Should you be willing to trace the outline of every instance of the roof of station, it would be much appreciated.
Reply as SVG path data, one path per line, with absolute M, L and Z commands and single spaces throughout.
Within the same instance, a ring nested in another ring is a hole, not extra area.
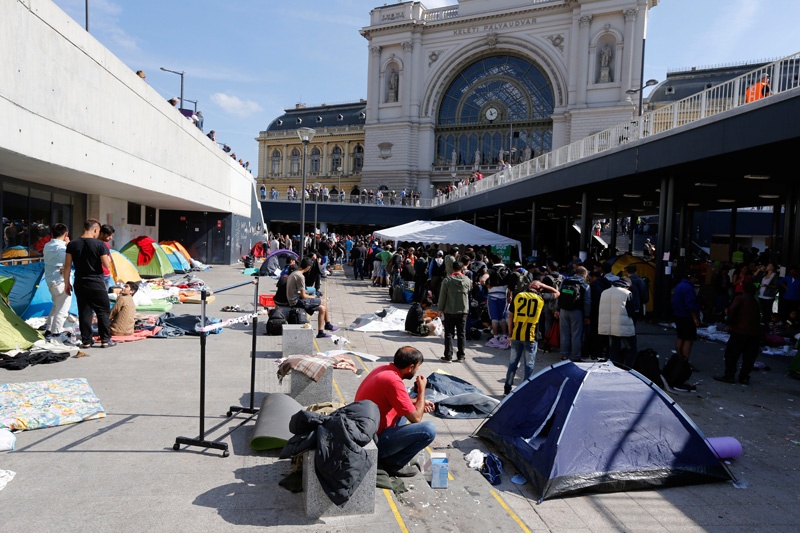
M 313 129 L 350 126 L 364 126 L 366 118 L 366 99 L 354 102 L 328 105 L 324 104 L 309 107 L 304 104 L 298 104 L 293 108 L 285 109 L 284 114 L 273 120 L 267 128 L 267 132 L 282 131 L 289 131 L 304 127 L 315 128 Z

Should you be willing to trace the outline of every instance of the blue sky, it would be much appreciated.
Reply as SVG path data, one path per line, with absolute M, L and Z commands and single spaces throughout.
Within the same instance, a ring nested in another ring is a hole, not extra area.
M 144 70 L 148 83 L 167 99 L 180 94 L 180 77 L 158 69 L 184 71 L 184 99 L 196 100 L 205 117 L 205 130 L 216 129 L 219 141 L 229 144 L 239 157 L 257 166 L 257 136 L 283 109 L 301 102 L 311 105 L 347 102 L 366 97 L 367 42 L 357 31 L 368 24 L 370 9 L 385 2 L 364 0 L 312 0 L 289 2 L 270 0 L 174 0 L 167 2 L 152 0 L 89 0 L 89 32 L 133 70 Z M 668 69 L 704 67 L 782 57 L 800 52 L 796 26 L 800 16 L 800 0 L 662 0 L 651 12 L 647 36 L 645 78 L 663 80 Z M 83 26 L 86 0 L 54 0 L 57 5 Z M 454 0 L 422 0 L 430 8 L 458 3 Z

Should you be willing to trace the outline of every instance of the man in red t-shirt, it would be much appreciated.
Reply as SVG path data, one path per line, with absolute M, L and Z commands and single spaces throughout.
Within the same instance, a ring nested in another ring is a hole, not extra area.
M 354 401 L 370 400 L 378 406 L 381 418 L 378 433 L 378 452 L 379 466 L 391 475 L 413 476 L 418 470 L 408 464 L 418 453 L 432 442 L 436 435 L 435 424 L 421 421 L 425 412 L 430 413 L 434 408 L 433 403 L 425 400 L 426 378 L 421 375 L 416 376 L 415 383 L 418 396 L 412 400 L 402 380 L 414 378 L 417 370 L 423 361 L 422 353 L 409 345 L 401 348 L 395 353 L 393 363 L 375 368 L 364 380 L 359 387 Z

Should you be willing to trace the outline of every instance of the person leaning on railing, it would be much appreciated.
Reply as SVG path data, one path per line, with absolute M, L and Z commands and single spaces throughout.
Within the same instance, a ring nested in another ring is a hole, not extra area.
M 753 102 L 769 96 L 771 91 L 769 81 L 769 77 L 767 74 L 763 74 L 757 82 L 747 88 L 745 95 L 746 104 L 747 103 Z

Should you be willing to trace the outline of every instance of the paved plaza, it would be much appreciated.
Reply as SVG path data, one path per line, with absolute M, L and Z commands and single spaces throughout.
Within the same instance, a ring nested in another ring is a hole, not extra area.
M 403 480 L 411 490 L 398 496 L 377 488 L 375 514 L 313 520 L 305 518 L 302 494 L 292 494 L 277 484 L 289 471 L 289 461 L 277 459 L 278 452 L 254 452 L 248 444 L 255 421 L 243 414 L 230 418 L 225 415 L 231 406 L 250 406 L 251 328 L 240 323 L 207 338 L 205 438 L 229 443 L 230 457 L 217 450 L 188 447 L 173 451 L 176 436 L 197 437 L 200 423 L 200 338 L 148 339 L 107 349 L 87 349 L 89 356 L 12 372 L 0 369 L 0 383 L 37 381 L 61 378 L 86 378 L 107 412 L 107 418 L 66 426 L 17 433 L 17 450 L 0 454 L 0 470 L 13 470 L 17 475 L 0 493 L 0 532 L 212 532 L 262 530 L 277 532 L 367 532 L 662 531 L 735 531 L 796 532 L 800 521 L 798 470 L 800 463 L 800 383 L 785 376 L 789 359 L 781 356 L 759 356 L 771 370 L 754 372 L 749 387 L 715 382 L 710 376 L 721 373 L 723 344 L 698 341 L 693 352 L 698 392 L 671 395 L 708 437 L 733 436 L 741 442 L 744 454 L 729 465 L 738 483 L 721 483 L 622 493 L 587 495 L 537 502 L 529 484 L 520 486 L 510 482 L 515 468 L 506 461 L 501 485 L 492 486 L 462 458 L 473 449 L 492 451 L 487 442 L 471 437 L 481 420 L 434 420 L 439 434 L 431 447 L 448 453 L 452 478 L 448 489 L 432 489 L 421 475 Z M 381 357 L 376 363 L 355 357 L 357 367 L 367 370 L 390 361 L 397 348 L 410 343 L 424 353 L 423 375 L 441 368 L 500 398 L 509 352 L 486 348 L 483 342 L 468 342 L 467 364 L 441 364 L 442 338 L 414 338 L 399 332 L 371 333 L 343 331 L 357 316 L 389 306 L 388 290 L 347 278 L 348 270 L 329 276 L 322 286 L 334 319 L 355 350 Z M 265 319 L 259 322 L 254 403 L 257 408 L 265 392 L 287 392 L 289 381 L 277 382 L 275 361 L 281 354 L 281 337 L 263 336 Z M 654 347 L 664 361 L 675 343 L 673 330 L 644 322 L 638 326 L 639 349 Z M 253 284 L 220 293 L 208 307 L 209 315 L 227 320 L 237 315 L 220 311 L 221 307 L 253 302 Z M 234 264 L 196 273 L 214 289 L 248 281 Z M 348 370 L 334 371 L 334 401 L 351 402 L 361 378 Z M 559 354 L 539 354 L 536 370 L 560 360 Z M 200 305 L 186 304 L 174 307 L 175 314 L 200 314 Z M 275 280 L 261 278 L 259 293 L 274 292 Z M 319 351 L 334 349 L 331 339 L 317 339 Z

